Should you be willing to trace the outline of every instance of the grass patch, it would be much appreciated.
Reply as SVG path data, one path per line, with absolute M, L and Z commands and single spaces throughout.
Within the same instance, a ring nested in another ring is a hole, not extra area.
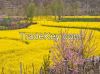
M 59 20 L 59 22 L 100 22 L 100 18 L 61 18 L 63 19 Z

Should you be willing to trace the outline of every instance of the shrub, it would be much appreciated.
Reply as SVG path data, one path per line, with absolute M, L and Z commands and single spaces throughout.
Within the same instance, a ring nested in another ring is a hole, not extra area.
M 62 69 L 64 68 L 68 69 L 65 67 L 67 66 L 70 71 L 71 69 L 72 74 L 77 74 L 78 72 L 78 67 L 79 65 L 83 65 L 87 57 L 88 58 L 92 57 L 92 55 L 91 55 L 96 48 L 95 49 L 96 44 L 93 38 L 94 38 L 93 35 L 94 34 L 91 30 L 91 32 L 81 30 L 79 35 L 80 35 L 79 39 L 71 39 L 73 38 L 69 39 L 64 39 L 64 38 L 63 36 L 67 33 L 65 32 L 61 32 L 60 35 L 61 33 L 61 38 L 60 40 L 56 40 L 54 43 L 54 46 L 50 49 L 52 58 L 52 60 L 54 64 L 53 68 L 56 70 L 57 74 L 60 74 L 66 72 Z M 67 65 L 64 64 L 66 63 Z
M 1 24 L 3 26 L 4 26 L 8 27 L 11 23 L 11 21 L 12 21 L 10 17 L 6 17 L 8 18 L 4 18 Z

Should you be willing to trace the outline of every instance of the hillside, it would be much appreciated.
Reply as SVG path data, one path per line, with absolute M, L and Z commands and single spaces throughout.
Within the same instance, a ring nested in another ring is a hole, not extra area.
M 33 2 L 36 6 L 37 8 L 38 6 L 38 10 L 44 12 L 46 11 L 44 10 L 47 10 L 49 15 L 51 11 L 50 12 L 51 8 L 50 7 L 52 3 L 59 1 L 61 0 L 3 0 L 0 0 L 0 14 L 15 15 L 20 15 L 24 14 L 25 10 L 25 8 L 26 8 L 28 4 Z M 62 0 L 61 1 L 61 2 L 63 6 L 63 13 L 62 11 L 63 15 L 100 15 L 100 8 L 99 10 L 100 6 L 100 0 L 94 0 L 96 1 L 92 0 Z

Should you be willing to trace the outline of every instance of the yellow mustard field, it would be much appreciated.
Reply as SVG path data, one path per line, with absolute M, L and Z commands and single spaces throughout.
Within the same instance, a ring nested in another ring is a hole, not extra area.
M 33 63 L 37 72 L 41 65 L 43 61 L 43 57 L 49 53 L 49 48 L 53 46 L 53 40 L 28 40 L 22 39 L 21 34 L 20 36 L 20 32 L 37 33 L 35 32 L 42 33 L 53 33 L 57 34 L 62 30 L 69 30 L 70 33 L 74 34 L 78 34 L 80 30 L 80 29 L 84 29 L 84 27 L 88 30 L 92 30 L 96 33 L 94 34 L 96 39 L 95 39 L 97 43 L 97 49 L 91 54 L 94 55 L 100 55 L 100 22 L 57 22 L 52 19 L 50 18 L 52 17 L 40 17 L 42 18 L 37 17 L 39 18 L 34 18 L 34 21 L 38 23 L 37 24 L 33 24 L 30 26 L 26 28 L 14 30 L 1 30 L 0 33 L 0 71 L 4 65 L 5 71 L 6 69 L 7 74 L 11 74 L 7 72 L 7 71 L 11 70 L 16 72 L 17 73 L 19 72 L 20 66 L 20 62 L 21 62 L 25 65 L 23 66 L 28 66 L 29 68 L 27 69 L 30 69 L 30 67 L 32 64 Z M 90 16 L 92 17 L 88 16 L 77 16 L 76 17 L 85 18 L 83 17 L 88 18 L 100 18 L 100 16 Z M 65 16 L 67 17 L 71 18 L 73 17 L 71 16 Z M 75 17 L 75 16 L 74 15 L 73 19 Z M 13 74 L 15 74 L 14 72 Z

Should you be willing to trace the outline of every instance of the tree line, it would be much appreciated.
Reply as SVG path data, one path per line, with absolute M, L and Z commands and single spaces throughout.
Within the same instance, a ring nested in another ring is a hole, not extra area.
M 32 13 L 31 15 L 35 14 L 34 15 L 36 16 L 37 15 L 54 15 L 59 17 L 60 20 L 61 16 L 65 16 L 65 15 L 67 16 L 72 15 L 70 16 L 79 15 L 100 15 L 100 8 L 99 10 L 100 6 L 100 0 L 95 0 L 95 3 L 94 0 L 1 0 L 0 3 L 0 12 L 2 12 L 6 14 L 15 15 L 24 15 L 29 14 L 29 12 L 27 12 L 27 8 L 30 12 L 31 13 Z M 6 5 L 7 3 L 5 2 L 8 2 L 8 5 L 11 6 L 13 7 L 7 9 L 8 6 Z

